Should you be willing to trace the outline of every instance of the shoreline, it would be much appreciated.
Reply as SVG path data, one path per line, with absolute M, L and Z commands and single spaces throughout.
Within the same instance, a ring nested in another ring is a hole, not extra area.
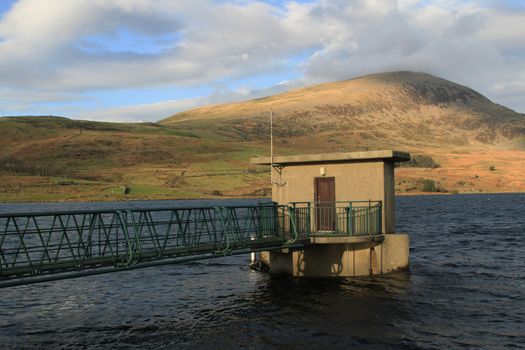
M 219 196 L 215 197 L 189 198 L 178 197 L 180 198 L 161 198 L 163 197 L 155 198 L 118 198 L 96 199 L 91 199 L 89 198 L 84 200 L 70 199 L 59 200 L 23 201 L 4 201 L 0 200 L 0 205 L 9 204 L 33 204 L 56 203 L 91 203 L 100 202 L 104 203 L 113 202 L 127 202 L 150 201 L 191 201 L 220 200 L 265 199 L 270 200 L 270 197 L 259 197 L 237 196 Z M 443 192 L 425 192 L 420 191 L 416 192 L 396 192 L 394 196 L 399 197 L 424 196 L 436 196 L 469 195 L 486 195 L 509 194 L 525 194 L 525 191 L 521 192 L 465 192 L 461 193 Z

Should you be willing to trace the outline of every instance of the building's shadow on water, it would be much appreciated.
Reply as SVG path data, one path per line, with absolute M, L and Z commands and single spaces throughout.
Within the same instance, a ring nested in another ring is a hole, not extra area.
M 334 277 L 320 278 L 294 277 L 283 275 L 275 275 L 260 281 L 259 287 L 268 292 L 270 296 L 280 299 L 283 294 L 292 297 L 307 297 L 320 296 L 326 294 L 341 298 L 352 297 L 364 298 L 393 297 L 397 294 L 404 294 L 410 286 L 410 273 L 407 271 L 399 271 L 397 272 L 381 275 L 367 276 L 347 278 L 332 278 Z

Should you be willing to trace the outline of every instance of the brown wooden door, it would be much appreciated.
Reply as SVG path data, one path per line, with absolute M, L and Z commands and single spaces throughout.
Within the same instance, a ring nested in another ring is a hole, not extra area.
M 314 182 L 314 189 L 317 231 L 335 231 L 335 177 L 317 177 Z

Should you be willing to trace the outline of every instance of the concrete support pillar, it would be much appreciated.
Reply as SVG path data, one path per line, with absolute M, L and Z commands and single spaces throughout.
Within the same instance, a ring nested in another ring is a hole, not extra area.
M 343 277 L 364 276 L 372 274 L 379 274 L 408 269 L 409 263 L 409 237 L 405 234 L 385 234 L 382 241 L 374 242 L 351 240 L 345 243 L 332 243 L 312 244 L 302 249 L 286 253 L 278 251 L 266 252 L 261 255 L 262 262 L 269 266 L 271 274 L 289 274 L 295 276 L 318 277 Z

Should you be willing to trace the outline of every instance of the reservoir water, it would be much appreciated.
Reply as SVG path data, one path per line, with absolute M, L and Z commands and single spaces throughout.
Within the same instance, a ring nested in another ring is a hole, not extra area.
M 373 349 L 445 349 L 449 348 L 498 349 L 525 348 L 525 194 L 416 196 L 396 198 L 397 231 L 410 233 L 411 271 L 380 276 L 346 279 L 301 279 L 289 277 L 277 277 L 251 271 L 247 267 L 249 256 L 237 256 L 31 285 L 0 289 L 0 349 L 141 349 L 145 348 L 164 349 L 235 348 L 258 349 L 346 348 Z M 94 203 L 0 204 L 0 212 L 40 211 L 45 210 L 213 205 L 216 201 L 146 201 L 140 202 Z M 229 204 L 249 204 L 258 200 L 234 200 Z

